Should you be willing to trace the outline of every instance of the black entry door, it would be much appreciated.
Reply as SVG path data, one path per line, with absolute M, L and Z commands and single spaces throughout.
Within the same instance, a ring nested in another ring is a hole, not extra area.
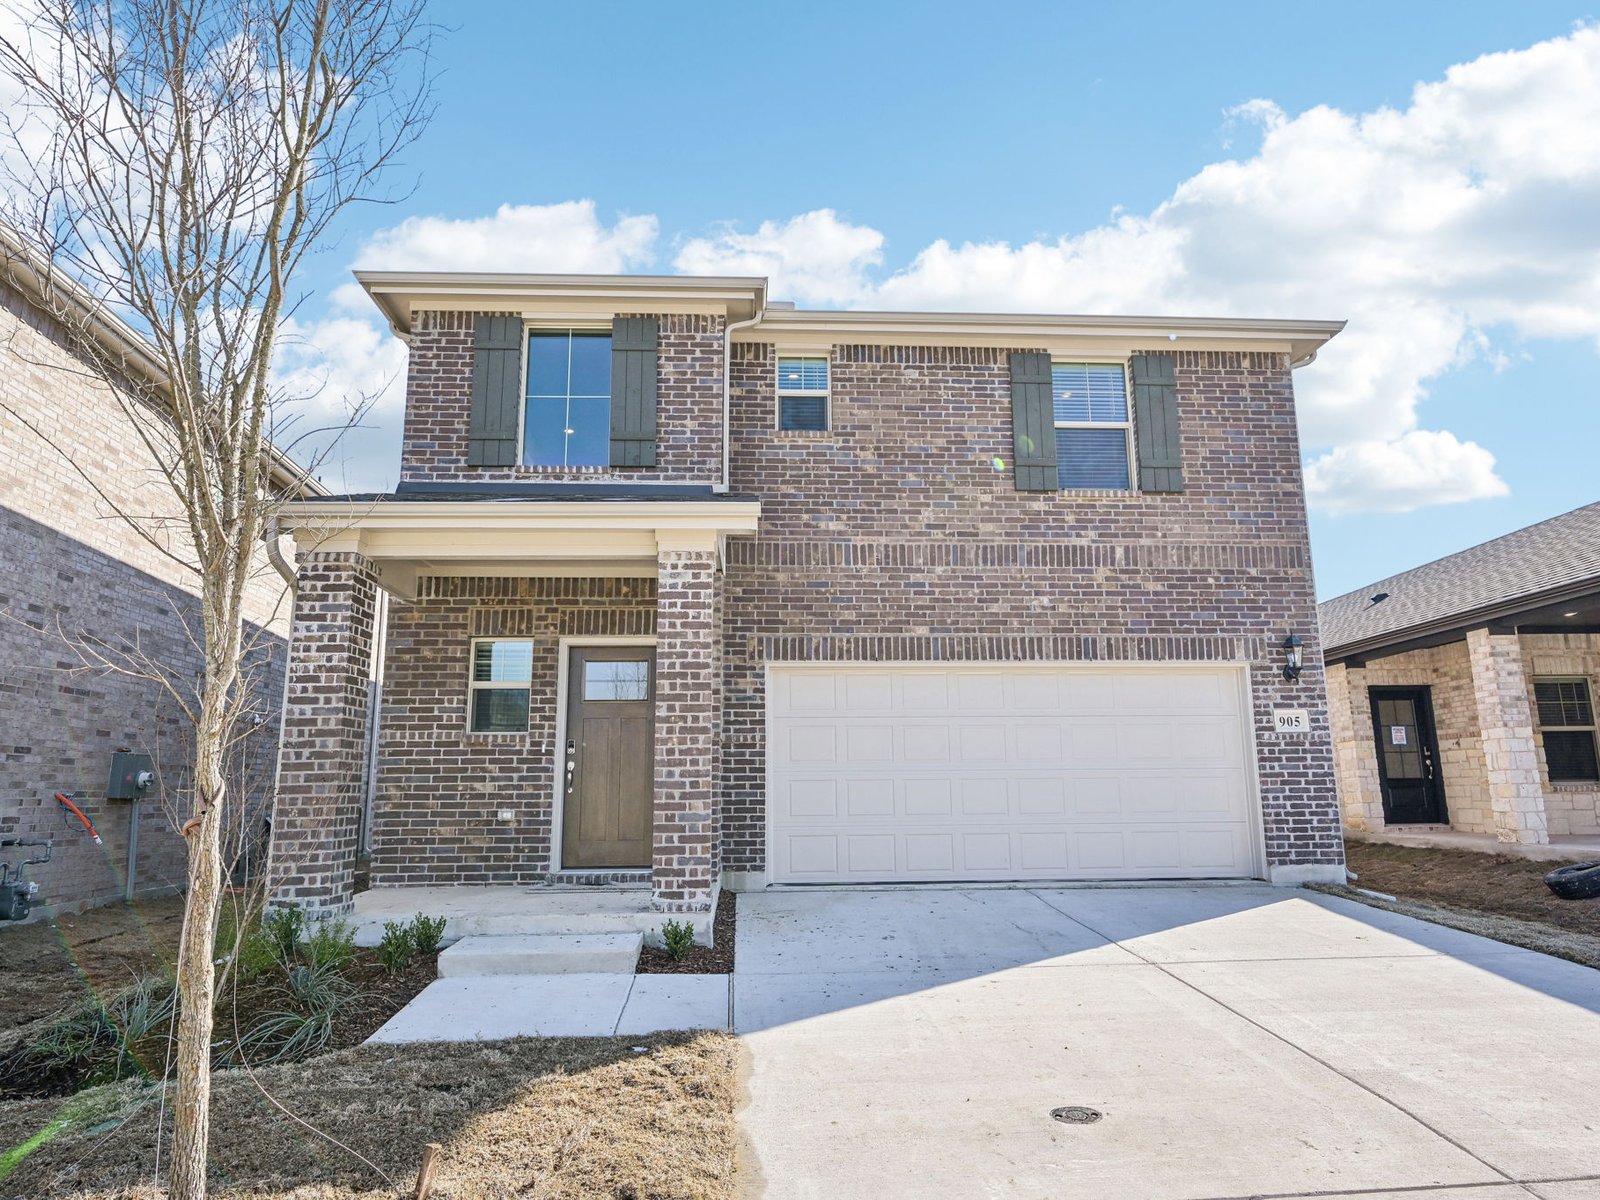
M 1444 823 L 1447 819 L 1429 687 L 1370 688 L 1385 821 L 1389 824 Z

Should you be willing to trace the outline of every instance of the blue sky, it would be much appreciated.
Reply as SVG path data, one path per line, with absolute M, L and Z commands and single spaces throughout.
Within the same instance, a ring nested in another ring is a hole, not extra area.
M 331 392 L 377 389 L 403 362 L 347 282 L 349 265 L 542 270 L 734 270 L 773 275 L 775 293 L 813 306 L 1160 312 L 1352 319 L 1351 329 L 1297 379 L 1313 504 L 1313 547 L 1325 597 L 1598 498 L 1590 459 L 1600 431 L 1600 40 L 1592 7 L 1543 3 L 1282 5 L 854 3 L 787 5 L 477 2 L 440 7 L 438 115 L 406 165 L 417 186 L 399 205 L 360 209 L 312 272 L 285 370 L 327 380 Z M 393 483 L 400 388 L 391 382 L 364 430 L 323 474 L 335 487 Z

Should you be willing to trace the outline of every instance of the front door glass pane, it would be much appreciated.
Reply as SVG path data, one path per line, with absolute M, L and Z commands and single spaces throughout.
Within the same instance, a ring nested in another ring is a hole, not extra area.
M 583 695 L 584 701 L 640 701 L 649 699 L 649 662 L 633 660 L 629 661 L 587 661 L 584 665 Z

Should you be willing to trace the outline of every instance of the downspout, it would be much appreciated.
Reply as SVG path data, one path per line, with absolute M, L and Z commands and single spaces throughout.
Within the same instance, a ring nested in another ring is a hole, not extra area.
M 263 540 L 268 558 L 273 566 L 284 579 L 292 596 L 297 592 L 297 573 L 284 557 L 280 544 L 280 534 L 277 516 L 275 512 L 267 517 L 263 531 Z
M 730 491 L 731 435 L 731 357 L 732 337 L 733 331 L 757 325 L 763 318 L 765 294 L 763 290 L 761 303 L 752 317 L 747 320 L 726 324 L 724 334 L 722 392 L 722 458 L 721 481 L 712 488 L 714 493 L 725 494 Z

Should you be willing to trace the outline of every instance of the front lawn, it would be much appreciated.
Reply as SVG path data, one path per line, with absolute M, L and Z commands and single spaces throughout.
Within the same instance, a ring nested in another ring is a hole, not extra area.
M 1349 868 L 1359 876 L 1353 887 L 1396 896 L 1392 905 L 1343 888 L 1318 889 L 1600 968 L 1600 898 L 1580 901 L 1559 900 L 1543 883 L 1543 876 L 1561 864 L 1468 851 L 1401 846 L 1350 839 L 1345 846 Z
M 728 1200 L 735 1195 L 737 1042 L 725 1033 L 699 1033 L 627 1038 L 522 1039 L 487 1043 L 365 1046 L 254 1072 L 227 1071 L 214 1077 L 212 1142 L 213 1195 L 221 1200 L 269 1200 L 293 1191 L 295 1200 L 352 1200 L 410 1194 L 425 1144 L 442 1144 L 434 1200 L 607 1197 L 658 1200 Z M 0 1183 L 0 1197 L 33 1200 L 72 1196 L 85 1200 L 153 1200 L 160 1091 L 123 1084 L 97 1089 L 66 1101 L 0 1104 L 0 1147 L 15 1146 L 67 1119 L 73 1123 L 44 1142 Z M 171 1151 L 169 1111 L 162 1159 Z

